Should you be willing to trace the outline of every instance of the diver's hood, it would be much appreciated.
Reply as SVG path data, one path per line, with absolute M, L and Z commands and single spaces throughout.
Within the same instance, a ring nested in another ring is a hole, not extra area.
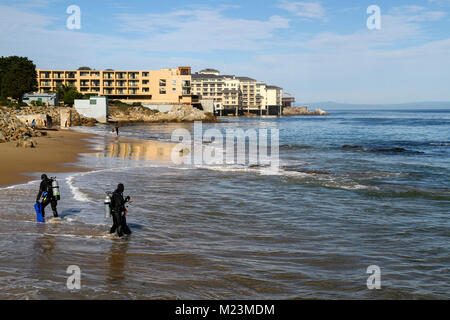
M 116 191 L 120 193 L 123 193 L 124 189 L 124 185 L 120 183 L 121 184 L 118 184 Z

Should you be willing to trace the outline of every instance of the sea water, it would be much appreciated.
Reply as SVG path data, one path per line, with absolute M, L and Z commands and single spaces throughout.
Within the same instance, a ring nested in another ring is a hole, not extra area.
M 93 141 L 97 152 L 82 156 L 78 164 L 92 170 L 88 172 L 57 174 L 62 198 L 58 205 L 62 220 L 44 224 L 36 224 L 33 206 L 39 185 L 38 172 L 30 183 L 0 188 L 1 221 L 0 230 L 0 298 L 25 299 L 86 298 L 126 299 L 130 298 L 165 299 L 291 299 L 314 298 L 350 299 L 449 299 L 449 276 L 450 142 L 450 110 L 375 111 L 331 111 L 329 116 L 297 116 L 277 118 L 223 118 L 221 123 L 203 124 L 203 131 L 213 128 L 223 131 L 230 128 L 279 130 L 280 168 L 275 172 L 256 166 L 234 165 L 176 165 L 165 159 L 148 159 L 145 146 L 139 150 L 119 138 L 111 143 L 111 129 L 104 125 L 76 129 L 100 134 Z M 119 182 L 125 185 L 125 193 L 135 201 L 129 206 L 128 221 L 133 234 L 124 240 L 107 234 L 112 222 L 104 218 L 103 203 L 106 191 L 113 191 Z M 173 130 L 183 128 L 193 132 L 193 124 L 137 124 L 121 128 L 121 136 L 146 140 L 170 141 Z M 81 272 L 81 290 L 67 289 L 67 267 L 77 265 Z M 367 268 L 372 265 L 380 267 L 381 290 L 369 290 L 367 286 Z M 46 217 L 52 216 L 49 206 Z

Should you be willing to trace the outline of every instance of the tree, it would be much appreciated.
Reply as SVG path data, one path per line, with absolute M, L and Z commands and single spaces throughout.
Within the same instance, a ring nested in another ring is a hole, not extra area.
M 59 99 L 63 101 L 65 105 L 66 104 L 70 106 L 73 106 L 74 102 L 75 99 L 79 99 L 83 98 L 83 94 L 79 93 L 76 88 L 77 87 L 67 85 L 57 86 L 57 91 Z
M 37 90 L 37 79 L 36 66 L 32 61 L 25 57 L 12 56 L 10 57 L 0 57 L 0 97 L 4 98 L 11 97 L 20 101 L 22 100 L 23 94 Z

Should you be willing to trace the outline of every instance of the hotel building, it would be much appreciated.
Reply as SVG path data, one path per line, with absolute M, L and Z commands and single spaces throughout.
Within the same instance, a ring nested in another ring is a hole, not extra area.
M 135 102 L 141 102 L 147 104 L 191 104 L 191 67 L 179 67 L 166 69 L 143 71 L 125 71 L 103 70 L 43 70 L 37 69 L 38 93 L 51 92 L 55 92 L 58 86 L 65 85 L 71 85 L 77 88 L 78 91 L 84 94 L 95 94 L 105 96 L 111 99 L 115 99 L 130 103 Z
M 237 114 L 237 111 L 260 114 L 279 114 L 282 105 L 281 102 L 282 89 L 274 86 L 268 86 L 264 83 L 248 77 L 239 77 L 232 75 L 220 75 L 220 71 L 213 69 L 205 69 L 192 75 L 192 93 L 199 101 L 212 100 L 214 103 L 215 109 L 219 114 L 223 112 L 227 113 L 232 112 Z

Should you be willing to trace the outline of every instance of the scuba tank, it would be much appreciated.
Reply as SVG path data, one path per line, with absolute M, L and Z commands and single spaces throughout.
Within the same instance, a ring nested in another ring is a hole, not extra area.
M 56 177 L 54 177 L 50 179 L 52 179 L 52 183 L 51 184 L 53 196 L 57 199 L 55 200 L 59 200 L 61 199 L 60 194 L 58 182 L 57 183 Z
M 111 194 L 110 192 L 106 192 L 106 196 L 104 202 L 105 214 L 105 218 L 110 218 L 111 216 L 111 206 L 110 208 L 111 200 Z

